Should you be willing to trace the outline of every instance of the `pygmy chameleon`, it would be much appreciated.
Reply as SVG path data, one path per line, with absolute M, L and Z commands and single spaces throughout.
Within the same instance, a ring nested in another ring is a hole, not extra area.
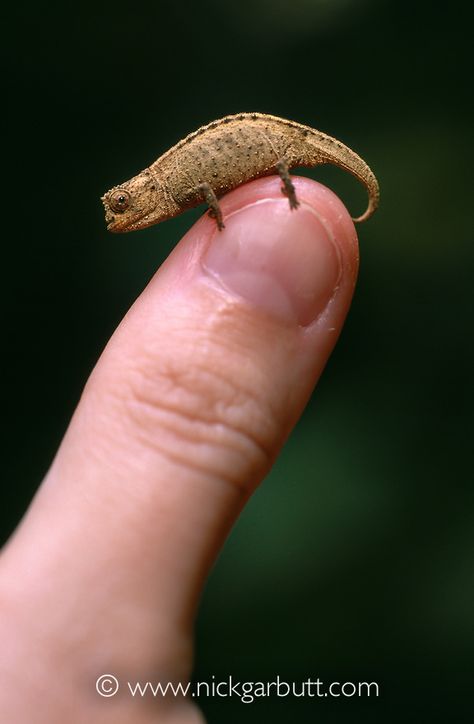
M 288 197 L 290 209 L 296 209 L 299 203 L 289 172 L 290 168 L 298 166 L 310 167 L 327 163 L 333 164 L 349 172 L 365 185 L 369 199 L 367 210 L 353 221 L 360 222 L 367 220 L 376 210 L 379 200 L 379 187 L 376 177 L 366 163 L 356 153 L 339 141 L 320 131 L 296 122 L 261 113 L 243 113 L 224 117 L 198 129 L 172 147 L 147 168 L 131 179 L 107 192 L 102 198 L 105 207 L 107 228 L 114 232 L 125 232 L 144 228 L 180 214 L 187 209 L 206 202 L 220 230 L 225 227 L 218 198 L 241 184 L 256 178 L 278 173 L 282 181 L 282 192 Z

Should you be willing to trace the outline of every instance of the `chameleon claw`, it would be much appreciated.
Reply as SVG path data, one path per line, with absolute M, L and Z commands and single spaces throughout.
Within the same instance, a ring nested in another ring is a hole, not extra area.
M 198 190 L 209 207 L 209 215 L 215 219 L 219 231 L 223 230 L 225 227 L 223 220 L 222 212 L 216 195 L 209 183 L 205 182 L 198 185 Z
M 276 163 L 276 168 L 283 183 L 281 190 L 284 195 L 287 196 L 291 210 L 297 209 L 300 204 L 296 196 L 296 192 L 290 176 L 288 164 L 285 159 L 282 159 Z

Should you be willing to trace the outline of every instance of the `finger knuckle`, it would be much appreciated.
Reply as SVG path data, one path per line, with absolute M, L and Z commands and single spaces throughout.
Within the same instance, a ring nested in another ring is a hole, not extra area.
M 193 352 L 191 360 L 182 350 L 178 359 L 148 359 L 130 372 L 123 403 L 135 434 L 146 447 L 170 458 L 181 466 L 227 479 L 235 485 L 244 486 L 256 475 L 260 475 L 271 465 L 277 426 L 274 413 L 262 393 L 262 386 L 258 384 L 258 374 L 251 373 L 239 376 L 234 368 L 226 368 L 216 363 L 208 349 L 205 354 Z

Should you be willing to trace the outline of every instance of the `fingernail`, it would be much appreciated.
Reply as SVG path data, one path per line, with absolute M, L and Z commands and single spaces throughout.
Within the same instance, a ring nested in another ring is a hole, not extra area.
M 337 245 L 313 208 L 303 202 L 296 210 L 291 211 L 286 198 L 263 200 L 239 210 L 225 220 L 225 230 L 215 233 L 203 261 L 204 268 L 230 291 L 278 318 L 304 326 L 309 324 L 320 315 L 333 295 L 341 273 L 340 255 Z

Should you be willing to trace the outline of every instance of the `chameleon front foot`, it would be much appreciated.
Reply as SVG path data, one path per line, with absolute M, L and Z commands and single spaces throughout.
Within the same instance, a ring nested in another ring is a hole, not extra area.
M 209 207 L 209 215 L 215 218 L 219 232 L 226 227 L 223 222 L 223 218 L 221 209 L 218 200 L 214 191 L 208 182 L 204 182 L 198 185 L 198 189 L 202 196 L 204 201 Z
M 288 197 L 290 208 L 293 210 L 299 207 L 299 202 L 296 196 L 295 188 L 291 180 L 287 161 L 283 158 L 278 161 L 276 165 L 276 169 L 283 183 L 281 189 L 283 194 Z

